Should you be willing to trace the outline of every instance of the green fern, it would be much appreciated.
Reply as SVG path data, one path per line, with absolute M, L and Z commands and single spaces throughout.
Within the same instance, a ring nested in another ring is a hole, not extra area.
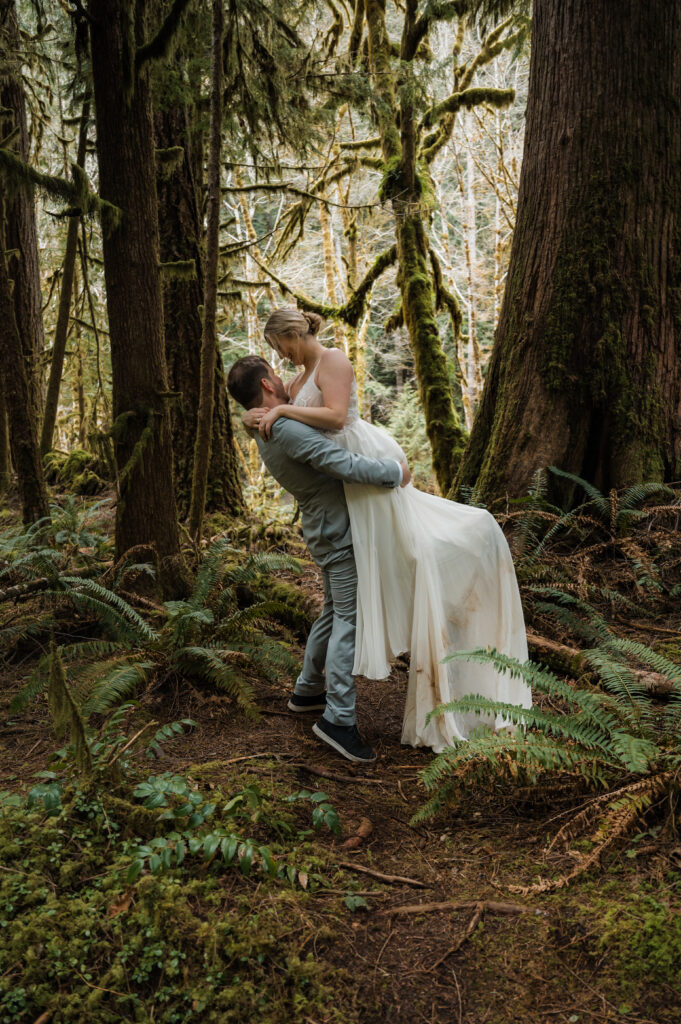
M 551 699 L 546 708 L 537 706 L 527 709 L 472 694 L 434 709 L 427 718 L 447 713 L 480 715 L 481 720 L 503 720 L 516 728 L 512 736 L 483 727 L 474 731 L 468 741 L 456 741 L 433 760 L 420 774 L 430 798 L 413 818 L 414 823 L 426 821 L 475 789 L 490 788 L 501 782 L 540 787 L 559 775 L 604 791 L 587 814 L 573 818 L 574 829 L 599 820 L 597 850 L 603 850 L 635 824 L 637 816 L 666 797 L 672 814 L 678 797 L 681 762 L 681 666 L 637 642 L 616 638 L 602 619 L 592 627 L 601 642 L 582 656 L 597 670 L 603 689 L 580 689 L 556 677 L 552 672 L 531 662 L 522 663 L 497 652 L 483 649 L 456 652 L 444 660 L 462 660 L 490 664 L 499 672 L 524 681 L 535 692 Z M 630 658 L 644 664 L 667 679 L 672 688 L 668 706 L 660 715 L 645 687 L 631 667 Z M 523 892 L 548 890 L 567 883 L 577 873 L 593 864 L 596 858 L 590 853 L 571 872 L 554 881 L 543 880 Z M 570 595 L 558 594 L 560 600 L 585 612 L 589 608 Z M 561 710 L 554 710 L 554 702 L 559 702 Z

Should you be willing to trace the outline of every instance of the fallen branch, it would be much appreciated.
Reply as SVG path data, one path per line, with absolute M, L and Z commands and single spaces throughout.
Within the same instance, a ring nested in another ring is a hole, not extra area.
M 543 662 L 549 669 L 575 677 L 594 671 L 579 649 L 527 632 L 528 645 L 532 657 Z M 659 673 L 639 669 L 629 668 L 637 683 L 642 686 L 653 696 L 662 696 L 671 693 L 674 688 L 673 682 Z
M 361 776 L 354 776 L 334 773 L 323 768 L 316 767 L 301 763 L 295 763 L 293 767 L 299 768 L 314 776 L 345 783 L 354 783 L 379 785 L 383 784 L 383 780 Z
M 360 873 L 366 874 L 379 880 L 391 884 L 403 884 L 419 888 L 430 888 L 428 884 L 418 880 L 402 876 L 385 874 L 362 865 L 356 864 L 350 861 L 338 861 L 338 866 L 344 868 Z M 424 904 L 424 906 L 436 906 L 433 904 Z
M 12 600 L 53 587 L 59 580 L 60 573 L 55 570 L 55 575 L 51 577 L 45 577 L 12 586 L 0 591 L 0 602 Z M 100 575 L 110 563 L 107 563 L 69 571 L 68 575 L 72 577 L 88 578 Z
M 500 914 L 514 914 L 529 913 L 542 916 L 545 912 L 536 908 L 513 903 L 485 900 L 487 901 L 470 901 L 454 903 L 448 901 L 406 905 L 391 908 L 378 912 L 383 916 L 407 916 L 417 914 L 435 912 L 452 912 L 470 909 L 479 910 L 481 914 L 486 912 Z

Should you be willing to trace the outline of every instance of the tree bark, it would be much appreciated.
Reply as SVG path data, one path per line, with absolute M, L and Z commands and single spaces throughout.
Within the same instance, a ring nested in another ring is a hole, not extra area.
M 12 397 L 8 403 L 10 444 L 21 497 L 23 522 L 28 524 L 49 515 L 48 500 L 39 453 L 36 424 L 24 350 L 17 325 L 12 290 L 12 283 L 8 274 L 5 234 L 5 202 L 0 198 L 0 362 L 3 372 L 3 393 Z M 4 415 L 4 407 L 0 412 Z
M 199 397 L 201 339 L 202 333 L 201 308 L 203 302 L 204 282 L 199 195 L 201 167 L 195 152 L 195 143 L 190 122 L 191 111 L 178 104 L 154 113 L 156 145 L 163 150 L 178 145 L 184 150 L 181 162 L 171 175 L 157 178 L 162 263 L 194 261 L 196 275 L 183 277 L 167 274 L 163 282 L 163 301 L 165 328 L 165 348 L 170 387 L 178 396 L 171 405 L 171 430 L 178 511 L 182 517 L 188 514 L 192 480 L 194 443 L 196 438 Z M 222 511 L 236 516 L 244 509 L 221 353 L 216 351 L 214 381 L 214 402 L 206 503 L 206 511 Z
M 604 490 L 648 480 L 673 480 L 681 475 L 681 106 L 681 3 L 654 0 L 644 5 L 628 0 L 614 4 L 606 0 L 535 0 L 527 118 L 516 227 L 500 320 L 482 402 L 456 484 L 476 485 L 484 498 L 524 494 L 537 468 L 553 464 L 581 476 Z
M 52 447 L 67 340 L 77 251 L 78 234 L 80 218 L 77 214 L 70 217 L 68 226 L 58 310 L 42 428 L 40 449 L 43 456 L 49 452 Z M 89 109 L 89 105 L 86 101 L 83 106 L 79 133 L 77 155 L 77 165 L 83 168 L 85 161 Z
M 25 360 L 31 415 L 38 421 L 42 403 L 38 361 L 44 348 L 40 273 L 34 197 L 32 188 L 22 187 L 10 191 L 7 197 L 5 236 L 6 246 L 12 253 L 8 262 L 7 273 L 14 283 L 13 300 L 16 327 L 19 333 Z M 11 112 L 10 124 L 5 124 L 4 136 L 8 134 L 7 128 L 19 128 L 14 149 L 18 157 L 27 164 L 29 160 L 29 141 L 26 108 L 19 55 L 22 48 L 14 0 L 0 0 L 0 108 Z M 20 455 L 13 452 L 15 464 Z
M 11 465 L 9 439 L 9 428 L 6 398 L 2 382 L 0 383 L 0 495 L 4 494 L 9 488 L 10 480 Z
M 216 325 L 220 211 L 221 205 L 220 171 L 221 137 L 223 98 L 223 64 L 222 45 L 224 26 L 223 0 L 213 0 L 212 14 L 211 86 L 210 109 L 210 131 L 208 173 L 208 208 L 204 281 L 203 326 L 201 352 L 199 403 L 189 519 L 189 530 L 195 541 L 200 541 L 205 504 L 210 455 L 214 399 L 214 378 L 216 361 L 217 335 Z
M 116 560 L 137 545 L 153 545 L 159 559 L 161 588 L 166 596 L 183 592 L 188 584 L 180 551 L 172 463 L 159 262 L 159 234 L 148 66 L 136 67 L 136 50 L 145 40 L 145 1 L 112 3 L 107 0 L 89 0 L 90 31 L 96 117 L 100 196 L 123 211 L 119 224 L 103 222 L 103 244 L 113 383 L 114 446 L 120 490 L 116 522 Z
M 386 26 L 384 0 L 367 0 L 366 11 L 369 45 L 369 67 L 376 98 L 375 108 L 385 169 L 381 198 L 392 201 L 398 257 L 398 284 L 401 292 L 403 317 L 410 336 L 419 391 L 424 410 L 436 477 L 443 494 L 449 490 L 464 446 L 464 436 L 454 406 L 446 359 L 439 337 L 434 305 L 435 298 L 430 269 L 429 245 L 423 221 L 423 182 L 417 171 L 417 134 L 412 87 L 404 87 L 399 106 L 399 129 L 394 116 L 398 106 L 397 75 L 391 64 L 391 45 Z M 405 16 L 402 50 L 403 57 L 416 21 L 416 2 L 409 0 Z M 399 73 L 403 86 L 409 72 L 401 67 Z

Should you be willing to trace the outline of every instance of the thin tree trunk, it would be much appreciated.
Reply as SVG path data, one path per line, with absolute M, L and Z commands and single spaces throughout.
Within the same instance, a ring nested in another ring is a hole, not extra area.
M 5 394 L 2 384 L 0 382 L 0 495 L 4 493 L 8 490 L 10 482 L 11 466 L 9 436 L 9 429 L 7 405 Z
M 400 128 L 396 123 L 397 98 L 395 76 L 391 64 L 391 42 L 386 28 L 384 0 L 366 0 L 366 11 L 369 45 L 369 64 L 372 83 L 377 96 L 376 113 L 386 170 L 381 198 L 392 200 L 398 257 L 398 284 L 401 292 L 404 323 L 409 332 L 420 396 L 423 406 L 435 473 L 442 492 L 447 492 L 454 477 L 464 445 L 464 436 L 454 407 L 446 359 L 439 336 L 434 307 L 434 292 L 430 268 L 429 246 L 422 218 L 423 184 L 416 173 L 417 133 L 412 90 L 405 89 L 400 107 Z M 413 29 L 417 11 L 415 0 L 409 0 L 405 15 L 404 42 Z
M 3 372 L 3 392 L 12 398 L 8 403 L 10 440 L 13 460 L 17 475 L 22 507 L 22 519 L 27 524 L 49 515 L 48 499 L 41 464 L 37 438 L 37 428 L 26 365 L 25 355 L 17 326 L 12 293 L 12 283 L 8 275 L 5 234 L 5 202 L 0 198 L 0 326 L 0 362 Z
M 114 4 L 106 0 L 90 0 L 89 8 L 100 188 L 100 196 L 124 212 L 119 224 L 103 223 L 103 243 L 113 382 L 114 445 L 120 489 L 116 526 L 116 559 L 137 545 L 153 545 L 159 558 L 161 588 L 166 596 L 185 592 L 188 582 L 180 550 L 173 477 L 159 264 L 159 238 L 148 68 L 135 66 L 136 53 L 145 36 L 145 2 L 137 0 L 134 25 L 130 19 L 130 4 Z
M 171 391 L 178 395 L 170 407 L 175 481 L 178 509 L 182 518 L 188 514 L 192 483 L 193 453 L 197 432 L 197 412 L 199 404 L 202 322 L 201 312 L 204 296 L 202 229 L 199 209 L 201 180 L 196 180 L 202 169 L 195 155 L 196 139 L 191 128 L 192 110 L 177 103 L 156 112 L 154 120 L 157 145 L 164 150 L 181 145 L 184 151 L 179 165 L 169 176 L 159 175 L 157 182 L 160 227 L 161 261 L 166 264 L 192 260 L 196 268 L 194 276 L 165 276 L 163 282 L 163 303 L 165 326 L 165 349 Z M 214 383 L 214 403 L 206 504 L 206 511 L 221 511 L 237 516 L 243 508 L 238 462 L 227 396 L 222 356 L 216 348 Z
M 208 216 L 206 248 L 203 324 L 200 377 L 200 393 L 189 522 L 189 531 L 196 541 L 200 540 L 205 504 L 209 462 L 214 400 L 214 380 L 217 339 L 216 323 L 220 209 L 221 205 L 220 168 L 223 78 L 222 47 L 224 20 L 222 0 L 213 0 L 212 13 L 212 38 L 209 159 L 208 166 Z
M 57 318 L 46 398 L 41 438 L 41 456 L 47 454 L 52 447 L 67 340 L 77 251 L 78 233 L 80 221 L 79 216 L 75 215 L 69 219 Z M 86 100 L 83 106 L 78 140 L 77 159 L 78 166 L 84 167 L 85 159 L 89 113 L 89 104 Z
M 584 477 L 604 490 L 652 479 L 678 479 L 681 474 L 681 362 L 678 357 L 681 332 L 681 118 L 681 3 L 658 0 L 647 2 L 596 0 L 535 0 L 527 118 L 516 227 L 500 321 L 481 406 L 457 482 L 477 486 L 484 498 L 524 494 L 537 468 L 553 464 Z

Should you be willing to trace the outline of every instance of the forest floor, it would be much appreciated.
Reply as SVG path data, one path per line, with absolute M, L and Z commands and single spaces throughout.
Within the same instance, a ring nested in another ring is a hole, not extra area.
M 322 746 L 310 732 L 316 716 L 292 714 L 285 709 L 291 683 L 254 680 L 259 716 L 253 721 L 236 712 L 232 700 L 189 685 L 170 694 L 149 694 L 139 712 L 160 722 L 191 717 L 198 727 L 169 743 L 153 770 L 177 773 L 224 795 L 254 785 L 271 795 L 324 791 L 340 819 L 342 834 L 324 831 L 302 839 L 298 854 L 312 865 L 285 893 L 279 883 L 232 872 L 217 879 L 221 897 L 251 924 L 277 917 L 281 955 L 317 965 L 321 973 L 315 996 L 291 1002 L 290 1016 L 264 1012 L 242 1020 L 294 1020 L 306 1024 L 398 1024 L 584 1024 L 619 1021 L 623 1024 L 661 1024 L 681 1020 L 681 986 L 660 979 L 659 965 L 679 955 L 658 932 L 658 920 L 681 910 L 681 847 L 677 836 L 664 839 L 644 827 L 596 867 L 556 892 L 524 897 L 510 894 L 508 887 L 567 870 L 571 852 L 545 859 L 544 849 L 561 802 L 548 806 L 528 792 L 525 800 L 510 799 L 504 790 L 480 798 L 473 791 L 453 810 L 423 826 L 409 823 L 427 796 L 418 773 L 431 761 L 432 753 L 399 744 L 408 664 L 401 658 L 389 680 L 358 680 L 359 731 L 379 752 L 376 764 L 358 769 Z M 52 766 L 51 755 L 56 746 L 45 701 L 15 715 L 4 728 L 0 761 L 0 789 L 13 790 Z M 26 663 L 7 664 L 1 678 L 0 716 L 5 723 L 9 701 L 26 677 Z M 134 1011 L 92 1010 L 90 1020 L 156 1020 L 152 1000 Z M 6 995 L 0 1009 L 1 1021 L 50 1021 L 53 1012 L 23 1016 Z M 321 597 L 317 570 L 307 565 L 302 588 L 316 601 Z M 116 905 L 123 915 L 134 898 L 134 886 Z M 99 999 L 97 976 L 78 974 Z M 680 624 L 669 619 L 662 628 L 672 633 Z M 239 1019 L 217 1013 L 204 1020 Z M 244 977 L 249 971 L 249 954 L 242 957 Z M 637 638 L 654 643 L 654 634 Z

